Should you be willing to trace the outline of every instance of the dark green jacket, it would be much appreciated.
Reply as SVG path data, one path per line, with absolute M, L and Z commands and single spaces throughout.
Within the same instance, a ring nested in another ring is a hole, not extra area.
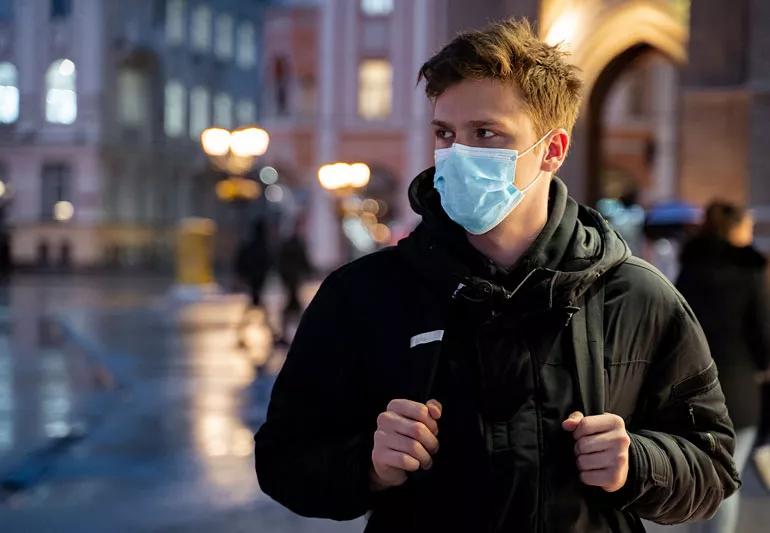
M 672 524 L 710 516 L 739 483 L 731 457 L 735 437 L 703 332 L 683 298 L 655 268 L 629 255 L 624 243 L 597 213 L 574 202 L 559 179 L 552 182 L 548 224 L 530 249 L 510 272 L 498 269 L 469 245 L 461 229 L 446 218 L 432 184 L 432 170 L 417 177 L 410 190 L 412 206 L 424 219 L 416 231 L 396 247 L 370 255 L 329 275 L 306 313 L 274 389 L 266 423 L 256 435 L 256 470 L 263 491 L 299 514 L 345 520 L 371 512 L 366 532 L 493 531 L 643 531 L 639 517 Z M 430 471 L 412 476 L 403 486 L 374 494 L 367 487 L 376 417 L 394 397 L 424 401 L 433 396 L 444 404 L 439 436 L 441 448 Z M 574 409 L 595 415 L 603 410 L 624 417 L 631 439 L 629 480 L 615 495 L 582 485 L 576 470 L 572 436 L 561 429 L 561 423 Z M 510 362 L 490 376 L 490 365 L 502 360 Z

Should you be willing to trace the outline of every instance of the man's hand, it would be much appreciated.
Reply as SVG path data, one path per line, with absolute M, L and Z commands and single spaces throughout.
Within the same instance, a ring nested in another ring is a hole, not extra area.
M 607 413 L 602 415 L 585 417 L 581 412 L 574 412 L 562 425 L 563 429 L 572 433 L 576 442 L 574 448 L 581 480 L 585 485 L 600 487 L 608 492 L 616 492 L 625 485 L 628 474 L 630 437 L 626 431 L 624 421 L 620 416 Z
M 388 405 L 387 410 L 378 416 L 372 455 L 373 470 L 371 474 L 371 485 L 374 490 L 381 490 L 403 484 L 407 479 L 407 472 L 431 469 L 433 461 L 432 457 L 438 450 L 439 444 L 437 439 L 438 431 L 437 421 L 441 416 L 442 406 L 437 400 L 430 400 L 425 404 L 402 399 L 394 399 Z

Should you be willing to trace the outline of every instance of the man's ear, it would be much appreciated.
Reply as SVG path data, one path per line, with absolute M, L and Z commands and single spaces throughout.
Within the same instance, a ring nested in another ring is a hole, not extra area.
M 560 128 L 553 131 L 551 135 L 544 142 L 546 146 L 546 154 L 540 169 L 546 172 L 555 173 L 562 165 L 566 157 L 570 142 L 570 137 L 566 130 Z

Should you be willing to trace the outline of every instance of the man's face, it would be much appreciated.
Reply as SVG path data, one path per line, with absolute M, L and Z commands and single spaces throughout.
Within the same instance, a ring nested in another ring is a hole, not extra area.
M 518 89 L 510 84 L 491 79 L 464 80 L 450 87 L 435 100 L 433 122 L 436 148 L 448 148 L 454 143 L 477 147 L 514 149 L 520 152 L 530 147 L 539 140 Z M 541 168 L 544 148 L 547 141 L 516 161 L 516 185 L 525 186 L 536 177 Z

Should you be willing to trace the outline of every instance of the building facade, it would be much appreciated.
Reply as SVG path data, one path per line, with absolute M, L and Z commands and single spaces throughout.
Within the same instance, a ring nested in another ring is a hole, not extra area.
M 337 161 L 366 163 L 371 168 L 371 180 L 361 196 L 380 201 L 379 216 L 385 218 L 394 234 L 415 221 L 407 202 L 406 190 L 412 177 L 431 164 L 433 145 L 428 128 L 429 103 L 416 83 L 417 70 L 443 40 L 444 0 L 399 1 L 395 0 L 328 0 L 321 2 L 283 2 L 268 13 L 265 26 L 265 90 L 263 94 L 263 124 L 273 139 L 267 159 L 293 186 L 306 189 L 311 251 L 315 262 L 322 267 L 331 267 L 339 262 L 342 238 L 335 199 L 318 185 L 317 172 L 321 165 Z
M 264 2 L 227 0 L 159 0 L 136 2 L 113 0 L 1 0 L 0 13 L 0 169 L 7 221 L 12 228 L 12 251 L 15 262 L 23 265 L 124 266 L 171 263 L 174 229 L 178 220 L 190 216 L 216 216 L 223 208 L 216 203 L 213 180 L 197 140 L 202 129 L 214 124 L 229 127 L 256 122 L 259 100 L 261 22 Z

